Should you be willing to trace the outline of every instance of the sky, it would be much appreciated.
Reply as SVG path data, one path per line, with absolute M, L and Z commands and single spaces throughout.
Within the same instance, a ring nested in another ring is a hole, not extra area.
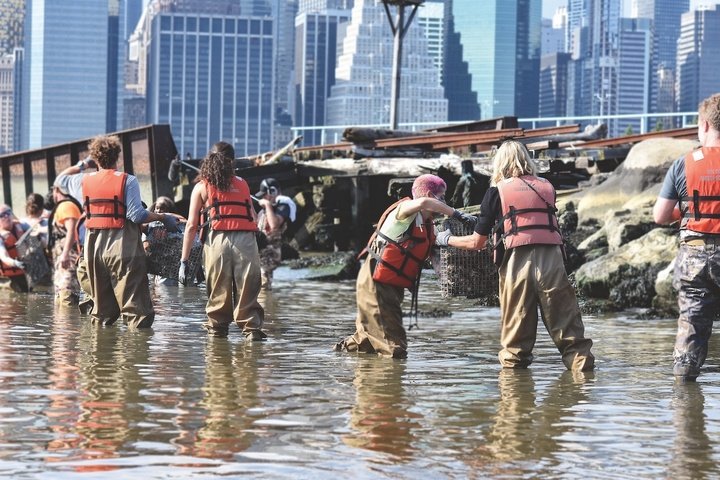
M 553 15 L 558 6 L 566 5 L 567 0 L 543 0 L 543 18 L 552 18 Z M 623 9 L 624 14 L 629 16 L 630 12 L 631 0 L 623 0 Z M 708 0 L 690 0 L 690 4 L 691 8 L 696 6 L 702 3 L 715 3 Z

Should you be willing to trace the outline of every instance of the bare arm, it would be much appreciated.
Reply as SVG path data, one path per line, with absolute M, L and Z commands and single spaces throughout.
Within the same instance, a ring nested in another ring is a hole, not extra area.
M 416 214 L 421 211 L 426 211 L 443 214 L 449 216 L 453 215 L 455 209 L 454 209 L 441 201 L 430 197 L 421 197 L 400 203 L 396 217 L 399 220 L 403 220 Z
M 200 213 L 202 206 L 205 202 L 206 194 L 204 183 L 197 183 L 192 192 L 190 201 L 188 221 L 185 228 L 183 241 L 181 261 L 187 261 L 190 255 L 193 243 L 197 234 L 199 223 L 200 225 Z
M 478 234 L 477 232 L 473 232 L 471 235 L 463 236 L 450 236 L 448 240 L 448 245 L 456 248 L 468 250 L 480 250 L 485 247 L 488 236 Z
M 58 259 L 63 268 L 69 268 L 71 265 L 71 261 L 69 257 L 69 254 L 76 241 L 76 226 L 79 219 L 73 218 L 68 218 L 62 223 L 67 232 L 62 252 Z
M 266 219 L 271 231 L 275 231 L 281 227 L 285 219 L 281 216 L 276 214 L 272 205 L 270 201 L 266 199 L 262 199 L 258 202 L 264 209 Z
M 658 197 L 653 209 L 653 213 L 654 221 L 658 224 L 670 224 L 682 219 L 677 200 L 675 200 Z

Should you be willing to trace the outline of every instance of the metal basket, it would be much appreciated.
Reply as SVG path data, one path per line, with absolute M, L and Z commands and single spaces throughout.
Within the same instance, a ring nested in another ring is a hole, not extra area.
M 146 252 L 148 259 L 148 272 L 163 277 L 177 280 L 181 257 L 185 224 L 178 224 L 179 232 L 168 233 L 164 225 L 160 222 L 153 222 L 148 225 L 146 237 Z M 194 278 L 201 264 L 202 258 L 202 245 L 197 238 L 192 246 L 188 262 L 187 278 Z
M 51 268 L 45 253 L 45 247 L 42 241 L 38 228 L 32 228 L 21 236 L 16 245 L 18 257 L 18 259 L 24 263 L 24 272 L 27 278 L 29 286 L 32 286 L 48 276 L 51 272 Z
M 498 279 L 497 270 L 493 262 L 492 251 L 487 249 L 475 251 L 441 247 L 439 258 L 439 281 L 443 297 L 454 297 L 463 296 L 469 298 L 485 298 L 494 296 L 498 294 Z M 451 218 L 446 218 L 438 228 L 442 231 L 449 228 L 453 235 L 460 236 L 473 234 L 472 228 L 466 226 L 458 220 Z

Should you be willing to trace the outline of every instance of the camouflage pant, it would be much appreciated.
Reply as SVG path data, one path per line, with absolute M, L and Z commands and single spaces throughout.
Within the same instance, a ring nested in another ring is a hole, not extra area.
M 60 305 L 71 306 L 77 305 L 79 300 L 81 291 L 78 279 L 76 266 L 79 255 L 76 250 L 71 250 L 69 255 L 71 263 L 71 268 L 64 268 L 58 260 L 63 251 L 64 239 L 56 242 L 53 248 L 54 267 L 53 280 L 56 304 Z
M 717 318 L 720 307 L 720 245 L 711 244 L 703 245 L 691 245 L 680 243 L 673 280 L 674 287 L 679 291 L 678 302 L 679 309 L 678 328 L 673 356 L 676 365 L 687 365 L 697 371 L 703 365 L 707 355 L 713 320 Z
M 271 288 L 273 272 L 281 264 L 282 256 L 282 249 L 281 245 L 282 239 L 278 237 L 276 241 L 273 241 L 269 238 L 270 243 L 259 252 L 262 281 L 262 288 Z

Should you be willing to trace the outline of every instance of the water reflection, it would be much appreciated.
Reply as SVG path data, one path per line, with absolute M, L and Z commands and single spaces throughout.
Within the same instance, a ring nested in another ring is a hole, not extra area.
M 395 459 L 409 460 L 414 454 L 414 433 L 420 426 L 421 415 L 412 412 L 413 404 L 412 400 L 405 390 L 405 378 L 406 362 L 402 360 L 394 360 L 372 356 L 363 355 L 358 357 L 355 367 L 353 384 L 356 390 L 355 403 L 351 410 L 350 425 L 352 432 L 342 438 L 345 444 L 355 447 L 389 454 Z
M 552 458 L 556 453 L 564 449 L 564 435 L 576 426 L 573 418 L 576 414 L 574 407 L 588 400 L 586 384 L 593 380 L 594 374 L 590 373 L 566 371 L 550 381 L 549 385 L 538 385 L 534 377 L 535 373 L 530 369 L 501 369 L 498 376 L 499 397 L 496 410 L 487 437 L 486 453 L 495 464 L 504 465 L 505 473 L 510 473 L 519 467 L 515 463 L 545 460 L 552 464 L 558 463 Z M 493 468 L 494 473 L 498 473 L 497 468 Z
M 251 427 L 254 420 L 250 411 L 258 405 L 258 378 L 257 363 L 252 354 L 253 350 L 252 346 L 245 343 L 232 344 L 225 338 L 209 338 L 206 347 L 205 385 L 202 389 L 205 397 L 200 404 L 205 410 L 204 424 L 198 429 L 194 446 L 194 454 L 200 457 L 220 459 L 230 459 L 237 453 L 246 450 L 252 445 L 254 438 Z
M 686 384 L 676 384 L 673 389 L 671 404 L 673 412 L 673 423 L 676 434 L 672 449 L 672 460 L 670 465 L 668 478 L 680 479 L 687 478 L 697 479 L 718 478 L 719 471 L 717 465 L 712 458 L 713 450 L 712 443 L 706 430 L 705 398 L 702 384 L 693 382 Z
M 80 439 L 77 459 L 94 460 L 118 458 L 126 446 L 136 441 L 144 431 L 137 426 L 144 418 L 143 400 L 139 392 L 148 386 L 140 370 L 149 364 L 149 345 L 152 338 L 152 331 L 124 331 L 119 328 L 96 326 L 84 321 L 81 331 L 78 347 L 81 353 L 78 358 L 79 372 L 79 388 L 83 395 L 79 404 L 80 410 L 75 429 Z M 114 463 L 93 462 L 79 465 L 78 469 L 84 471 L 113 470 L 119 467 Z

